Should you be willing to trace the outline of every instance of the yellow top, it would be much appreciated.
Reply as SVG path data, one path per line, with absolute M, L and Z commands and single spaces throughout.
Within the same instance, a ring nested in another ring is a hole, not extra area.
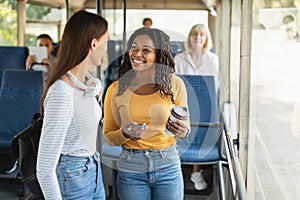
M 118 81 L 116 81 L 110 85 L 105 96 L 104 109 L 104 121 L 103 132 L 108 144 L 117 146 L 120 145 L 127 149 L 159 149 L 171 147 L 176 143 L 176 138 L 168 135 L 164 133 L 167 121 L 170 114 L 170 110 L 173 106 L 187 106 L 187 92 L 183 80 L 176 75 L 172 75 L 171 83 L 172 85 L 172 90 L 174 94 L 175 105 L 171 101 L 171 100 L 161 96 L 160 91 L 154 93 L 149 95 L 140 95 L 133 93 L 128 87 L 121 96 L 116 96 L 118 89 Z M 140 140 L 132 140 L 125 137 L 122 133 L 121 128 L 131 122 L 146 123 L 147 129 Z M 189 125 L 189 119 L 188 121 L 188 127 Z

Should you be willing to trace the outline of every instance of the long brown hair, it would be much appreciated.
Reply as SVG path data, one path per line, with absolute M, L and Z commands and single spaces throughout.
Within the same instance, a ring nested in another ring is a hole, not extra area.
M 131 83 L 134 72 L 133 73 L 129 55 L 129 51 L 135 38 L 140 35 L 144 34 L 149 36 L 153 41 L 155 45 L 156 49 L 156 59 L 155 80 L 155 84 L 154 89 L 158 89 L 163 97 L 165 96 L 171 99 L 172 103 L 174 103 L 174 98 L 171 86 L 171 77 L 175 70 L 174 66 L 175 66 L 173 57 L 171 51 L 172 53 L 170 38 L 167 34 L 162 31 L 158 29 L 152 28 L 142 27 L 134 32 L 131 36 L 127 44 L 127 48 L 124 55 L 124 60 L 121 65 L 119 71 L 119 82 L 118 91 L 117 95 L 121 95 L 128 87 Z
M 41 112 L 43 116 L 43 105 L 45 98 L 50 86 L 59 79 L 71 69 L 73 68 L 85 59 L 88 54 L 90 47 L 91 41 L 94 39 L 98 39 L 104 35 L 107 31 L 108 27 L 108 23 L 104 18 L 99 15 L 85 11 L 86 10 L 82 10 L 75 13 L 68 21 L 65 27 L 64 32 L 62 37 L 57 55 L 57 59 L 54 67 L 50 71 L 46 85 L 41 100 Z

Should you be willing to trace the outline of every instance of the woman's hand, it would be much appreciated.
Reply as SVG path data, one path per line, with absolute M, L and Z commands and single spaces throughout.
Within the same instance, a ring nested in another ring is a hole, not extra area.
M 26 70 L 29 70 L 33 62 L 34 64 L 36 61 L 36 56 L 33 55 L 29 55 L 26 60 Z
M 182 139 L 186 138 L 186 137 L 189 132 L 188 126 L 186 122 L 185 121 L 177 120 L 173 120 L 175 121 L 168 120 L 167 124 L 166 125 L 169 131 L 171 131 L 174 135 L 175 133 L 175 136 Z
M 133 123 L 129 123 L 129 124 L 122 128 L 122 132 L 125 137 L 128 138 L 132 139 L 133 140 L 137 140 L 141 139 L 142 136 L 147 128 L 147 127 L 144 122 L 143 126 L 142 124 L 139 125 L 135 122 L 131 122 Z

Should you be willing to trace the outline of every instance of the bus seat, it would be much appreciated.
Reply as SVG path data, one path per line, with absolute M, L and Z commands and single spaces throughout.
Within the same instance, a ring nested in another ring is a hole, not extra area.
M 122 54 L 123 51 L 122 44 L 123 46 L 122 41 L 118 40 L 109 40 L 107 45 L 109 46 L 107 46 L 108 58 L 109 64 L 119 64 L 119 60 L 117 60 Z
M 122 41 L 118 40 L 118 41 L 113 40 L 109 40 L 108 43 L 107 54 L 108 52 L 108 66 L 106 70 L 104 70 L 102 78 L 103 88 L 103 90 L 102 95 L 103 93 L 102 100 L 104 101 L 105 94 L 107 89 L 111 83 L 118 79 L 119 69 L 120 66 L 122 61 L 123 53 Z
M 201 127 L 195 126 L 192 124 L 199 122 L 210 123 L 214 123 L 219 121 L 219 112 L 218 107 L 217 96 L 215 91 L 214 80 L 214 76 L 184 75 L 179 75 L 183 80 L 185 84 L 187 90 L 189 111 L 191 124 L 191 132 L 188 138 L 184 140 L 179 140 L 176 142 L 182 146 L 180 147 L 188 147 L 186 148 L 181 148 L 182 152 L 181 158 L 182 162 L 189 161 L 195 162 L 216 160 L 220 158 L 219 154 L 214 154 L 214 150 L 218 148 L 218 142 L 219 136 L 218 132 L 215 128 Z M 201 150 L 206 150 L 200 152 L 200 154 L 191 155 L 189 154 L 195 151 L 199 151 L 199 146 L 202 146 Z M 211 151 L 207 148 L 211 148 Z
M 179 148 L 180 160 L 183 165 L 216 165 L 219 171 L 218 162 L 226 162 L 226 157 L 224 154 L 222 138 L 220 137 L 221 133 L 221 123 L 219 123 L 219 112 L 217 96 L 215 88 L 214 76 L 185 75 L 179 75 L 183 80 L 187 90 L 188 102 L 191 126 L 191 131 L 186 139 L 177 139 L 177 144 Z M 219 176 L 222 172 L 218 171 Z
M 3 77 L 1 86 L 0 91 L 0 160 L 0 168 L 1 172 L 9 172 L 15 162 L 10 150 L 12 138 L 17 134 L 24 129 L 30 124 L 32 117 L 34 113 L 39 112 L 40 108 L 40 97 L 42 93 L 43 89 L 43 78 L 41 72 L 33 71 L 29 71 L 18 69 L 5 69 L 3 72 Z
M 52 52 L 51 53 L 55 58 L 57 55 L 60 44 L 60 41 L 56 43 L 53 43 L 54 48 Z
M 0 46 L 0 85 L 2 78 L 3 70 L 7 68 L 14 69 L 25 69 L 26 67 L 26 59 L 28 55 L 28 49 L 27 47 L 11 46 Z
M 171 41 L 172 53 L 173 57 L 174 57 L 179 53 L 183 52 L 185 49 L 184 42 L 178 41 Z
M 102 120 L 98 130 L 99 139 L 98 143 L 99 145 L 98 150 L 100 153 L 102 166 L 103 165 L 107 166 L 103 168 L 103 173 L 108 174 L 110 174 L 109 179 L 109 180 L 103 179 L 105 186 L 112 186 L 112 190 L 111 192 L 112 196 L 112 200 L 116 200 L 118 199 L 117 194 L 117 186 L 116 182 L 118 166 L 118 160 L 119 160 L 122 149 L 122 147 L 120 146 L 112 146 L 106 143 L 102 131 L 103 124 L 102 126 L 103 121 Z M 105 171 L 105 170 L 109 170 L 110 171 Z M 109 187 L 106 189 L 109 190 Z

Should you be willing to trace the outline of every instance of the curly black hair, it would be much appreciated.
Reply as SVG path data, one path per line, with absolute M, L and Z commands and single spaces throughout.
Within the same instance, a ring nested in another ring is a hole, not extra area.
M 175 70 L 175 65 L 174 60 L 172 54 L 172 50 L 169 36 L 161 30 L 153 28 L 142 27 L 134 32 L 131 36 L 127 44 L 127 48 L 124 55 L 124 58 L 119 70 L 119 80 L 118 91 L 117 96 L 121 95 L 128 87 L 130 85 L 135 72 L 132 69 L 132 68 L 129 56 L 129 51 L 135 38 L 140 35 L 148 35 L 153 41 L 155 45 L 156 51 L 156 58 L 155 81 L 154 79 L 155 84 L 154 88 L 160 91 L 161 95 L 171 99 L 172 103 L 174 103 L 174 98 L 171 85 L 171 77 Z

